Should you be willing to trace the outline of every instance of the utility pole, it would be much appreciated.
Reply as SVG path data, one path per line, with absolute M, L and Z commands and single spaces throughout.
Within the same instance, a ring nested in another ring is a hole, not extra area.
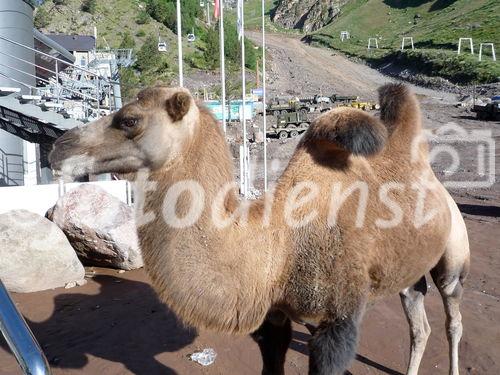
M 225 48 L 224 25 L 224 0 L 219 0 L 219 19 L 220 57 L 221 80 L 222 98 L 222 116 L 223 128 L 225 134 L 227 129 L 226 118 L 226 87 L 225 64 Z
M 262 85 L 263 95 L 262 99 L 263 103 L 263 135 L 264 143 L 263 147 L 264 177 L 264 191 L 266 192 L 268 189 L 268 182 L 267 159 L 267 126 L 266 103 L 266 43 L 265 20 L 265 0 L 262 0 L 262 66 L 262 79 L 263 83 Z
M 182 87 L 184 86 L 183 71 L 183 62 L 182 41 L 182 35 L 181 14 L 181 9 L 180 0 L 177 0 L 177 34 L 178 50 L 178 54 L 179 76 L 179 86 Z
M 249 188 L 249 180 L 248 176 L 249 164 L 249 157 L 247 141 L 247 132 L 246 115 L 245 111 L 246 107 L 246 79 L 245 56 L 245 45 L 244 22 L 244 3 L 242 0 L 238 0 L 242 2 L 240 4 L 241 40 L 241 58 L 242 80 L 242 112 L 240 115 L 243 127 L 243 136 L 244 162 L 244 196 L 248 198 Z
M 211 26 L 210 11 L 210 0 L 207 0 L 207 22 L 209 27 Z
M 260 60 L 257 59 L 256 64 L 256 87 L 259 88 L 260 88 L 260 65 L 259 67 Z

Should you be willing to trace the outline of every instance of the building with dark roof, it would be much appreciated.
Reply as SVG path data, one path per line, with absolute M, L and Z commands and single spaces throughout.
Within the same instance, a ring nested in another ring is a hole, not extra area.
M 46 36 L 50 39 L 56 43 L 72 53 L 75 57 L 75 64 L 85 68 L 92 59 L 92 55 L 96 48 L 96 40 L 94 36 L 84 35 L 76 35 L 54 34 L 47 34 Z

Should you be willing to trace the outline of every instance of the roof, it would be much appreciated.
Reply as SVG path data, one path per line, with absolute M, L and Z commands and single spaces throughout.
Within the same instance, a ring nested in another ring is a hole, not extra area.
M 94 36 L 82 35 L 76 35 L 54 34 L 47 34 L 46 36 L 67 50 L 71 52 L 76 52 L 74 51 L 83 52 L 91 51 L 95 49 L 96 42 Z
M 41 32 L 34 28 L 33 30 L 35 43 L 35 49 L 42 52 L 49 54 L 63 60 L 67 60 L 70 64 L 75 62 L 75 57 L 65 48 L 57 43 L 46 35 L 42 34 Z M 36 56 L 38 59 L 40 56 L 38 53 Z

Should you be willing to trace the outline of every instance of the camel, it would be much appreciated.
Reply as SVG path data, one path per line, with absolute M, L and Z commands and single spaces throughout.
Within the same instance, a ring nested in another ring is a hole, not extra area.
M 337 108 L 320 116 L 303 135 L 285 171 L 268 194 L 254 201 L 239 200 L 235 186 L 232 159 L 219 124 L 205 107 L 197 103 L 186 89 L 157 86 L 143 90 L 135 100 L 113 114 L 82 127 L 68 131 L 55 142 L 50 158 L 52 169 L 73 179 L 88 174 L 113 173 L 126 174 L 136 185 L 137 228 L 146 270 L 159 297 L 186 325 L 231 334 L 251 334 L 261 350 L 264 374 L 284 374 L 285 357 L 291 338 L 291 320 L 311 327 L 309 375 L 343 374 L 355 356 L 360 323 L 366 308 L 386 296 L 399 292 L 410 327 L 411 352 L 407 375 L 417 374 L 430 330 L 424 307 L 424 297 L 427 290 L 426 273 L 430 272 L 444 301 L 450 360 L 450 375 L 458 375 L 458 345 L 463 331 L 459 308 L 463 285 L 469 270 L 469 246 L 464 222 L 454 201 L 432 172 L 428 158 L 427 144 L 419 139 L 422 132 L 420 110 L 416 97 L 403 84 L 389 84 L 379 90 L 381 118 L 354 108 Z

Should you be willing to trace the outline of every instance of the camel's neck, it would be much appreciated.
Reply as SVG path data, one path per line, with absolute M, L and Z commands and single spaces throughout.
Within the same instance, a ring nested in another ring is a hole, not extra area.
M 229 150 L 222 133 L 213 119 L 201 109 L 201 126 L 179 165 L 154 173 L 151 178 L 158 187 L 146 195 L 143 211 L 155 214 L 154 221 L 138 229 L 148 272 L 161 299 L 165 302 L 188 324 L 220 331 L 248 333 L 261 323 L 269 307 L 269 296 L 272 270 L 270 264 L 276 263 L 269 253 L 268 236 L 262 229 L 256 228 L 250 222 L 246 227 L 235 223 L 227 224 L 214 221 L 214 214 L 223 221 L 237 210 L 238 200 L 234 190 L 229 190 L 229 184 L 234 181 L 233 165 Z M 192 193 L 174 194 L 187 187 Z M 184 220 L 193 214 L 193 220 Z M 194 209 L 201 203 L 201 210 Z

